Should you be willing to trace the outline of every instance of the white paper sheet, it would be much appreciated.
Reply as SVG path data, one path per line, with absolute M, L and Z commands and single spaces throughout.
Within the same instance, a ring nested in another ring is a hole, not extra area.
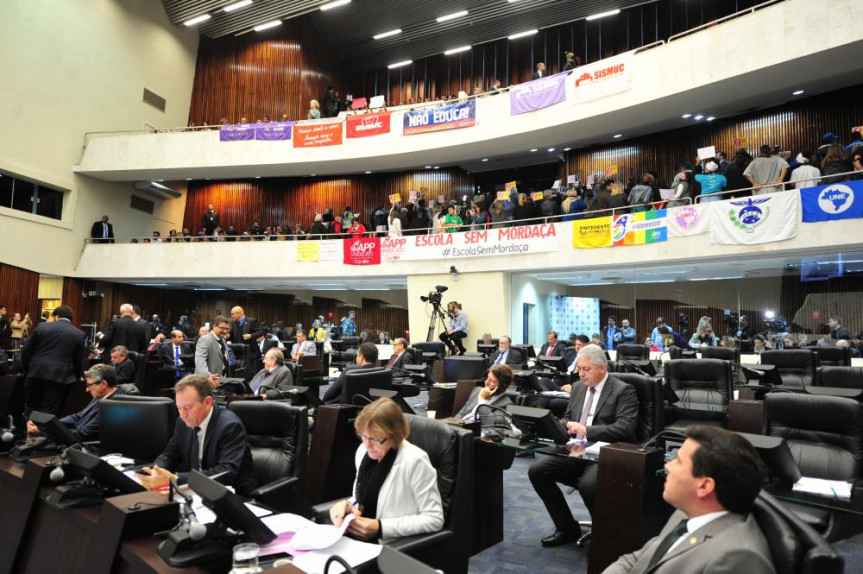
M 715 146 L 707 146 L 709 147 L 698 148 L 697 153 L 697 157 L 702 160 L 707 160 L 707 159 L 715 157 L 716 153 L 715 150 Z
M 278 535 L 288 532 L 297 532 L 315 524 L 315 523 L 299 515 L 288 513 L 281 513 L 262 518 L 262 522 L 271 530 Z
M 264 517 L 272 514 L 271 511 L 251 503 L 246 502 L 245 505 L 256 517 Z
M 341 557 L 354 567 L 377 558 L 381 551 L 382 546 L 375 544 L 357 541 L 349 538 L 341 538 L 337 543 L 324 550 L 319 550 L 305 553 L 294 557 L 293 564 L 308 574 L 322 574 L 327 559 L 334 554 Z M 337 562 L 330 566 L 330 574 L 344 571 Z
M 807 477 L 801 477 L 793 486 L 793 491 L 814 494 L 831 498 L 845 500 L 849 500 L 851 496 L 851 484 L 843 481 L 837 481 Z
M 297 532 L 294 536 L 291 542 L 294 549 L 299 550 L 319 550 L 329 548 L 338 542 L 342 537 L 348 526 L 355 516 L 352 514 L 348 514 L 339 527 L 323 524 L 314 524 Z

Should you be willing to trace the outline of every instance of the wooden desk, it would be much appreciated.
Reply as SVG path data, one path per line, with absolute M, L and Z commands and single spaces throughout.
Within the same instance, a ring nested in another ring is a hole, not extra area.
M 7 573 L 17 571 L 18 559 L 30 521 L 31 511 L 37 499 L 40 485 L 49 472 L 47 463 L 55 457 L 31 460 L 26 463 L 15 463 L 4 457 L 0 457 L 0 507 L 2 511 L 0 515 L 0 563 L 0 573 Z
M 152 537 L 143 537 L 138 539 L 124 542 L 120 550 L 118 563 L 113 571 L 122 574 L 202 574 L 211 570 L 197 567 L 179 568 L 171 567 L 158 556 L 157 551 L 159 540 Z M 303 574 L 303 571 L 290 564 L 276 568 L 265 570 L 266 574 Z M 227 572 L 230 568 L 230 563 L 222 571 Z

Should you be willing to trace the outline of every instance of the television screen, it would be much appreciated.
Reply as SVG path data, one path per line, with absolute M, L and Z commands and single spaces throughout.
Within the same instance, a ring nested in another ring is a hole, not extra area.
M 461 356 L 459 357 L 447 357 L 444 361 L 444 378 L 446 382 L 456 382 L 462 380 L 475 380 L 482 379 L 487 369 L 487 363 L 485 358 L 481 356 Z

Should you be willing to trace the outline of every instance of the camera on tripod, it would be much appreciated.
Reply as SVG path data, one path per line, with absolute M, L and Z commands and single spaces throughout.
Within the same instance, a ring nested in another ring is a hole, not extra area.
M 435 291 L 429 292 L 428 296 L 420 296 L 421 301 L 425 302 L 429 302 L 435 305 L 440 305 L 442 298 L 442 293 L 448 290 L 447 286 L 439 285 L 435 287 Z

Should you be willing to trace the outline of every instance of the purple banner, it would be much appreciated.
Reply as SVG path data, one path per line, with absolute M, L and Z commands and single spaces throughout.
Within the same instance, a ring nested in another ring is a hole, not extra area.
M 290 140 L 292 135 L 292 130 L 293 122 L 273 122 L 264 124 L 255 124 L 255 140 L 275 141 Z
M 565 101 L 565 80 L 568 74 L 564 72 L 511 87 L 509 93 L 510 97 L 511 115 L 515 115 L 541 109 Z
M 220 129 L 220 141 L 230 141 L 253 140 L 255 136 L 255 126 L 250 124 L 237 124 L 235 125 L 223 125 Z

